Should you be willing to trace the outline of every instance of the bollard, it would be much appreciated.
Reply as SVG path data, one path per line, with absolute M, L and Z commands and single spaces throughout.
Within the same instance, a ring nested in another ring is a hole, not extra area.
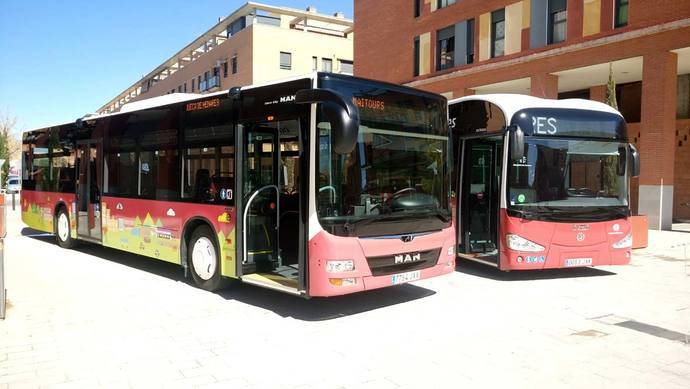
M 6 292 L 4 282 L 4 239 L 6 235 L 6 216 L 5 197 L 3 194 L 0 198 L 0 320 L 5 319 L 6 307 Z
M 16 192 L 12 192 L 12 211 L 15 211 L 15 198 Z

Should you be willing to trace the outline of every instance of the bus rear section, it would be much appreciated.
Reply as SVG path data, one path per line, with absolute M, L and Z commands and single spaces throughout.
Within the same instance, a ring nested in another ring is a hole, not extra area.
M 450 215 L 450 150 L 446 100 L 441 96 L 388 84 L 339 75 L 318 74 L 206 95 L 172 95 L 133 103 L 112 114 L 88 117 L 78 121 L 24 133 L 22 218 L 31 228 L 56 234 L 57 243 L 68 249 L 81 240 L 180 265 L 197 286 L 210 291 L 221 287 L 224 279 L 237 279 L 251 284 L 301 296 L 334 296 L 410 282 L 454 271 L 455 237 Z
M 458 256 L 506 270 L 519 270 L 617 265 L 630 263 L 632 240 L 628 192 L 630 177 L 639 174 L 639 158 L 634 147 L 628 144 L 626 125 L 619 113 L 603 104 L 584 100 L 553 101 L 518 95 L 488 95 L 461 99 L 450 103 L 451 123 L 455 124 L 454 132 L 457 161 L 455 176 L 458 201 L 457 231 L 458 235 Z

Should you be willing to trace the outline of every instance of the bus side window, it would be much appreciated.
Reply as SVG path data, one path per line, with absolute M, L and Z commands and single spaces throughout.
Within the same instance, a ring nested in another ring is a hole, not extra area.
M 218 203 L 230 205 L 234 202 L 234 146 L 222 146 L 220 147 L 199 147 L 186 149 L 184 155 L 183 188 L 183 198 L 188 199 L 201 203 Z

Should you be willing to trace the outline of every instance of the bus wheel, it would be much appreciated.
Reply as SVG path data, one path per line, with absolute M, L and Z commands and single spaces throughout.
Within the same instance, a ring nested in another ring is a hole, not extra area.
M 73 249 L 76 245 L 76 240 L 71 237 L 70 230 L 70 223 L 69 216 L 64 208 L 60 208 L 56 217 L 55 222 L 55 232 L 57 243 L 60 247 L 67 249 Z
M 209 291 L 214 291 L 220 289 L 222 280 L 221 275 L 221 269 L 218 250 L 212 231 L 208 226 L 203 225 L 196 228 L 192 234 L 188 246 L 188 251 L 187 255 L 188 263 L 191 268 L 192 277 L 196 285 L 200 288 Z

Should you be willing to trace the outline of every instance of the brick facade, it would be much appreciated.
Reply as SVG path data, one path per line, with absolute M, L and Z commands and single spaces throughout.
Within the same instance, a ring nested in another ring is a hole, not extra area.
M 649 209 L 649 205 L 670 200 L 675 218 L 690 218 L 690 207 L 681 205 L 690 201 L 690 169 L 678 168 L 687 157 L 681 153 L 668 153 L 671 147 L 679 149 L 676 130 L 683 122 L 687 133 L 687 122 L 676 121 L 676 81 L 679 70 L 679 49 L 684 57 L 690 54 L 690 0 L 630 0 L 627 25 L 616 28 L 614 24 L 616 0 L 567 0 L 567 37 L 565 42 L 535 46 L 533 36 L 545 25 L 534 18 L 536 7 L 547 7 L 548 0 L 464 0 L 434 11 L 430 0 L 422 0 L 422 14 L 415 19 L 413 4 L 394 0 L 355 0 L 355 75 L 404 84 L 454 97 L 480 92 L 482 88 L 503 83 L 525 86 L 520 92 L 557 99 L 559 92 L 573 91 L 559 86 L 559 73 L 614 63 L 638 58 L 641 65 L 632 81 L 642 81 L 642 98 L 637 97 L 637 103 L 641 108 L 641 123 L 631 123 L 631 141 L 637 142 L 642 156 L 642 175 L 638 183 L 645 187 L 640 200 L 636 197 L 639 189 L 634 179 L 632 204 L 637 210 L 639 200 L 641 211 L 651 214 L 658 211 Z M 475 19 L 474 40 L 474 63 L 436 71 L 437 44 L 437 31 L 469 19 Z M 520 31 L 506 38 L 506 47 L 518 45 L 519 51 L 490 59 L 492 11 L 506 8 L 506 31 Z M 431 49 L 422 60 L 430 64 L 430 72 L 414 77 L 414 36 L 431 35 Z M 606 95 L 605 80 L 590 80 L 584 72 L 577 81 L 578 89 L 589 90 L 590 99 L 603 101 Z M 676 186 L 675 196 L 661 195 L 658 200 L 644 191 L 656 185 Z

